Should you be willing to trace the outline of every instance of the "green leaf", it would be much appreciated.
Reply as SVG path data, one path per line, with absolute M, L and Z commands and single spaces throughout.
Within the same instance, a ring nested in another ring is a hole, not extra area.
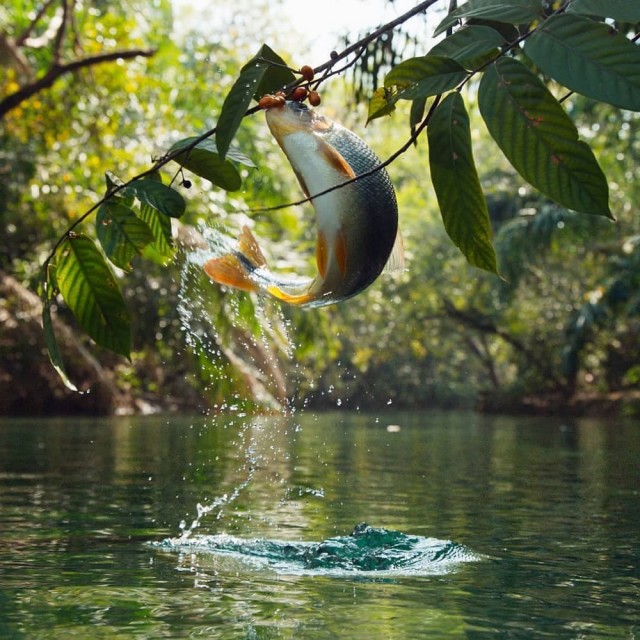
M 396 86 L 399 90 L 396 99 L 406 99 L 411 100 L 425 98 L 443 93 L 455 87 L 466 78 L 467 72 L 460 64 L 453 60 L 439 56 L 425 56 L 408 59 L 400 63 L 387 74 L 384 81 L 384 87 L 388 89 Z
M 127 271 L 131 270 L 131 260 L 137 255 L 141 254 L 145 246 L 154 241 L 154 236 L 148 225 L 129 208 L 113 200 L 109 200 L 99 207 L 96 218 L 96 230 L 98 239 L 108 258 L 117 266 Z
M 140 207 L 139 211 L 134 211 L 142 221 L 144 221 L 152 232 L 153 238 L 152 247 L 159 256 L 164 257 L 171 257 L 174 252 L 174 247 L 171 222 L 170 218 L 160 213 L 154 208 L 143 202 Z M 148 178 L 157 181 L 161 181 L 161 176 L 157 173 Z M 146 247 L 142 254 L 145 255 L 149 247 Z
M 264 73 L 254 96 L 255 101 L 260 99 L 263 95 L 274 92 L 281 89 L 296 79 L 294 74 L 287 66 L 285 61 L 274 51 L 268 45 L 263 44 L 260 50 L 253 59 L 249 61 L 241 71 L 241 73 L 247 68 L 254 64 L 264 64 Z
M 588 145 L 578 139 L 576 127 L 556 100 L 538 77 L 513 58 L 502 58 L 487 68 L 481 80 L 478 97 L 481 114 L 491 134 L 513 166 L 531 185 L 563 206 L 581 212 L 612 217 L 608 205 L 608 187 L 605 177 Z
M 487 205 L 481 187 L 472 154 L 469 118 L 462 97 L 457 91 L 448 95 L 436 109 L 427 128 L 431 175 L 446 231 L 455 245 L 459 247 L 470 264 L 497 274 L 496 254 L 491 243 L 491 229 Z
M 573 0 L 568 7 L 567 12 L 611 18 L 618 21 L 635 24 L 640 23 L 640 3 L 636 0 Z
M 106 191 L 106 195 L 113 199 L 117 198 L 126 206 L 132 206 L 134 202 L 134 197 L 132 194 L 128 194 L 124 188 L 117 192 L 116 194 L 109 196 L 112 191 L 118 187 L 123 187 L 123 183 L 116 175 L 109 171 L 105 172 Z
M 396 100 L 391 91 L 382 87 L 375 90 L 372 97 L 369 102 L 368 108 L 367 125 L 373 120 L 392 113 L 396 109 L 395 104 Z
M 126 191 L 133 194 L 142 202 L 152 207 L 163 214 L 170 217 L 179 218 L 184 214 L 186 207 L 185 201 L 181 194 L 175 190 L 155 180 L 136 180 L 126 187 Z
M 201 140 L 195 147 L 188 149 L 197 138 L 191 137 L 175 143 L 168 152 L 172 153 L 182 148 L 186 151 L 172 159 L 186 169 L 227 191 L 235 191 L 241 188 L 242 178 L 232 163 L 220 156 L 214 143 L 209 139 Z
M 622 35 L 612 30 L 610 26 L 576 15 L 558 15 L 550 18 L 527 39 L 524 48 L 525 54 L 545 73 L 566 87 L 591 98 L 630 110 L 640 111 L 640 48 Z
M 543 13 L 542 0 L 470 0 L 449 14 L 438 26 L 434 32 L 434 36 L 444 32 L 462 18 L 477 18 L 512 24 L 527 24 L 541 17 Z
M 114 275 L 101 253 L 91 239 L 83 235 L 74 235 L 68 236 L 58 250 L 56 277 L 59 290 L 65 301 L 79 323 L 98 345 L 129 358 L 131 347 L 131 328 L 126 306 Z
M 293 73 L 287 69 L 283 59 L 265 44 L 256 55 L 242 68 L 241 72 L 224 101 L 216 130 L 216 142 L 217 150 L 221 158 L 225 158 L 231 142 L 253 98 L 258 98 L 266 93 L 279 89 L 296 79 Z
M 504 43 L 503 37 L 493 28 L 480 25 L 471 25 L 457 31 L 438 43 L 429 51 L 428 55 L 437 55 L 453 59 L 468 68 L 473 68 L 477 59 L 486 55 L 496 53 Z

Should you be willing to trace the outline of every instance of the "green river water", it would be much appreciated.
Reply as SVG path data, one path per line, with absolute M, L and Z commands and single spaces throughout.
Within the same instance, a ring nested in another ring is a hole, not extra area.
M 0 420 L 0 638 L 155 638 L 286 639 L 541 638 L 640 638 L 640 422 L 628 420 L 566 420 L 479 416 L 471 413 L 388 413 L 373 415 L 339 412 L 268 417 L 164 417 L 99 420 Z

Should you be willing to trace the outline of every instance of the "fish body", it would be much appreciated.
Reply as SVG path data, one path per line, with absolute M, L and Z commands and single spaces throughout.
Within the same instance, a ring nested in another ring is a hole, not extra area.
M 216 282 L 252 291 L 264 292 L 280 300 L 299 306 L 316 307 L 336 303 L 354 296 L 372 284 L 388 263 L 401 261 L 401 246 L 398 234 L 398 210 L 394 189 L 387 173 L 383 168 L 323 195 L 314 196 L 372 170 L 381 163 L 372 150 L 352 132 L 320 115 L 317 111 L 297 102 L 288 101 L 282 106 L 274 106 L 266 111 L 267 125 L 287 157 L 306 196 L 312 196 L 317 228 L 316 257 L 318 272 L 314 278 L 287 277 L 275 274 L 270 270 L 255 238 L 247 226 L 243 229 L 236 252 L 205 262 L 204 271 Z

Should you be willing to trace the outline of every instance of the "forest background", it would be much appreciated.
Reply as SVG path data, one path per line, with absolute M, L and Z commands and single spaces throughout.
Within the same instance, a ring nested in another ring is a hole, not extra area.
M 56 0 L 40 3 L 11 0 L 0 8 L 0 111 L 4 98 L 59 65 L 116 50 L 132 53 L 67 73 L 2 114 L 0 121 L 0 414 L 103 413 L 164 410 L 199 411 L 297 406 L 369 408 L 477 407 L 485 410 L 594 411 L 640 412 L 640 217 L 637 210 L 638 115 L 574 95 L 563 103 L 609 180 L 611 210 L 617 220 L 572 213 L 544 198 L 524 182 L 502 156 L 481 122 L 476 105 L 470 105 L 474 152 L 487 200 L 501 277 L 471 267 L 446 235 L 430 182 L 426 138 L 398 158 L 389 169 L 398 195 L 407 269 L 400 275 L 384 276 L 365 293 L 341 305 L 312 311 L 290 308 L 215 286 L 188 262 L 211 225 L 227 229 L 232 238 L 248 216 L 272 257 L 300 272 L 310 267 L 314 232 L 308 207 L 253 214 L 249 210 L 294 201 L 300 195 L 293 174 L 269 135 L 261 115 L 243 120 L 236 146 L 255 166 L 242 166 L 243 191 L 226 194 L 197 179 L 183 184 L 188 212 L 172 225 L 177 248 L 171 261 L 148 251 L 120 283 L 133 320 L 133 353 L 130 361 L 98 348 L 76 328 L 70 312 L 60 303 L 54 320 L 70 378 L 88 394 L 67 391 L 48 361 L 42 334 L 40 300 L 36 293 L 44 260 L 69 225 L 105 193 L 105 171 L 125 179 L 142 170 L 178 140 L 209 130 L 240 67 L 267 41 L 295 68 L 318 61 L 297 59 L 296 37 L 270 18 L 269 3 L 218 0 L 220 18 L 205 35 L 201 30 L 175 35 L 172 5 L 164 0 L 78 3 Z M 423 55 L 432 45 L 425 30 L 416 29 L 375 44 L 361 65 L 323 86 L 323 112 L 361 135 L 382 159 L 390 156 L 403 139 L 408 114 L 374 120 L 365 130 L 367 100 L 392 56 Z M 59 27 L 68 10 L 72 16 L 63 34 Z

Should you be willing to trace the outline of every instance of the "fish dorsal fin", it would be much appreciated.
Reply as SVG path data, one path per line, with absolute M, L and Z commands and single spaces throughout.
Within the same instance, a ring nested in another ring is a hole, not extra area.
M 404 252 L 404 243 L 400 229 L 398 229 L 395 241 L 391 252 L 387 262 L 383 270 L 386 273 L 393 273 L 403 271 L 405 267 Z
M 245 225 L 238 239 L 238 249 L 254 267 L 262 267 L 266 266 L 267 262 L 263 254 L 255 237 L 247 225 Z
M 329 164 L 337 171 L 344 176 L 345 179 L 352 179 L 356 177 L 356 174 L 351 166 L 337 149 L 322 139 L 318 139 L 318 150 Z

